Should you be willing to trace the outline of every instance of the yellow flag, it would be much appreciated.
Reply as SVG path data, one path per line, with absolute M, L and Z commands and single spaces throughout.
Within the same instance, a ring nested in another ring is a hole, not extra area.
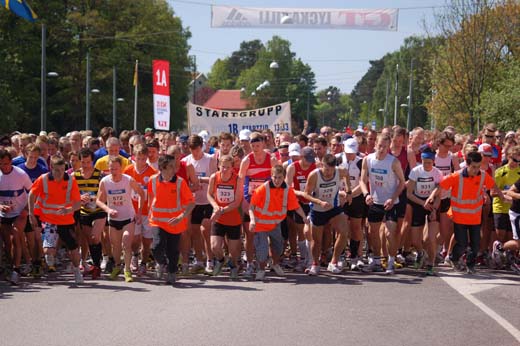
M 138 61 L 136 60 L 135 68 L 134 70 L 133 85 L 134 87 L 137 86 L 138 80 Z

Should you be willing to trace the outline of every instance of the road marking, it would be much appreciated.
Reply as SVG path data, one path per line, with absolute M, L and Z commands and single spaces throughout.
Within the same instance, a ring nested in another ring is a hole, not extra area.
M 491 275 L 478 275 L 478 277 L 473 278 L 454 273 L 442 273 L 441 278 L 450 286 L 473 304 L 483 311 L 487 315 L 494 320 L 507 331 L 520 343 L 520 330 L 519 330 L 496 312 L 474 296 L 473 294 L 506 284 L 511 284 L 511 281 L 497 278 Z

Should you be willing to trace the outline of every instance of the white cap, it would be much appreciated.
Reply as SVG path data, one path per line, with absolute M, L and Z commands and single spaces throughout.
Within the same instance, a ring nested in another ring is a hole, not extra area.
M 344 143 L 344 149 L 345 153 L 350 154 L 357 154 L 358 152 L 358 144 L 357 140 L 353 138 L 348 138 Z
M 250 139 L 251 131 L 247 129 L 244 129 L 239 132 L 239 139 L 241 140 L 245 140 L 249 141 Z
M 200 136 L 202 138 L 204 143 L 207 143 L 209 139 L 209 135 L 208 131 L 204 130 L 200 132 L 199 131 L 198 136 Z
M 289 156 L 300 156 L 301 154 L 301 148 L 299 144 L 297 143 L 292 143 L 291 145 L 290 143 L 288 150 L 289 148 Z

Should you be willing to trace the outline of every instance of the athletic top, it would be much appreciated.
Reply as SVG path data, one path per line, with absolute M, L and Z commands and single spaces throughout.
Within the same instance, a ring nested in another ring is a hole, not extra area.
M 324 208 L 317 204 L 311 203 L 311 206 L 314 211 L 323 212 L 333 209 L 340 206 L 339 199 L 339 193 L 341 186 L 340 176 L 338 167 L 335 168 L 334 176 L 329 180 L 325 180 L 320 169 L 316 169 L 317 173 L 317 180 L 315 188 L 313 192 L 313 196 L 323 201 L 329 202 L 332 206 L 329 208 Z
M 232 175 L 228 181 L 224 182 L 221 177 L 221 172 L 216 172 L 215 177 L 214 186 L 214 190 L 212 195 L 219 206 L 225 207 L 233 203 L 235 199 L 235 195 L 237 187 L 237 183 L 238 175 L 234 173 Z M 223 214 L 216 220 L 219 224 L 231 226 L 236 226 L 241 225 L 242 221 L 241 214 L 238 207 Z
M 247 170 L 245 179 L 244 184 L 244 198 L 248 201 L 250 201 L 250 198 L 256 188 L 257 188 L 261 185 L 266 181 L 270 180 L 271 174 L 271 165 L 270 154 L 266 152 L 264 154 L 264 161 L 258 164 L 254 159 L 254 153 L 252 152 L 247 155 L 249 159 L 249 166 Z
M 508 190 L 520 177 L 520 167 L 514 168 L 516 169 L 511 169 L 508 165 L 504 165 L 495 171 L 495 182 L 497 187 L 501 190 Z M 511 206 L 511 203 L 502 202 L 499 198 L 495 197 L 493 200 L 493 213 L 502 213 L 507 214 Z
M 89 193 L 90 197 L 90 202 L 85 205 L 81 205 L 80 212 L 82 215 L 86 215 L 102 211 L 102 209 L 97 206 L 96 202 L 96 198 L 99 188 L 99 184 L 103 176 L 100 170 L 94 168 L 94 171 L 91 176 L 91 177 L 87 179 L 83 177 L 80 170 L 74 172 L 73 175 L 75 178 L 79 188 L 81 194 Z
M 212 159 L 212 155 L 204 153 L 202 158 L 199 160 L 195 160 L 191 154 L 181 160 L 193 165 L 195 171 L 196 177 L 208 177 L 215 172 L 210 172 L 210 164 Z M 200 183 L 201 189 L 197 190 L 194 194 L 195 200 L 195 205 L 204 205 L 209 204 L 207 197 L 208 183 Z
M 35 167 L 31 169 L 27 168 L 26 163 L 21 164 L 16 167 L 22 168 L 21 169 L 26 172 L 32 182 L 34 182 L 37 178 L 43 174 L 47 173 L 48 171 L 47 167 L 39 163 L 37 163 Z
M 20 167 L 12 166 L 11 173 L 5 174 L 0 171 L 0 204 L 11 206 L 11 209 L 7 212 L 0 211 L 0 217 L 7 218 L 17 217 L 25 207 L 27 204 L 28 199 L 27 194 L 31 189 L 32 183 L 28 175 Z
M 399 160 L 402 170 L 404 174 L 405 180 L 408 180 L 408 177 L 410 170 L 407 153 L 407 149 L 404 145 L 401 149 L 400 154 L 396 156 L 392 154 L 391 150 L 389 150 L 389 153 L 393 156 Z
M 108 216 L 108 220 L 121 221 L 129 219 L 133 219 L 135 215 L 135 211 L 132 203 L 130 182 L 132 178 L 124 173 L 121 179 L 119 182 L 114 182 L 111 175 L 102 178 L 101 182 L 103 182 L 107 199 L 107 204 L 110 209 L 114 209 L 118 211 L 118 215 L 114 217 Z
M 137 171 L 135 166 L 133 164 L 125 168 L 124 173 L 132 177 L 140 186 L 144 190 L 145 198 L 142 207 L 141 215 L 148 215 L 148 210 L 147 193 L 148 183 L 151 176 L 152 176 L 158 173 L 152 166 L 148 165 L 146 167 L 141 173 Z M 136 212 L 138 211 L 138 206 L 139 196 L 133 189 L 131 193 L 133 206 Z
M 454 169 L 451 152 L 448 152 L 448 153 L 447 157 L 443 158 L 442 158 L 437 155 L 435 157 L 434 166 L 440 170 L 444 178 L 454 172 Z M 448 191 L 442 191 L 440 197 L 442 199 L 449 198 L 452 192 Z
M 375 204 L 382 205 L 389 199 L 391 199 L 397 188 L 399 183 L 396 175 L 392 168 L 392 164 L 396 158 L 393 155 L 387 154 L 383 160 L 376 159 L 376 153 L 372 153 L 367 156 L 367 165 L 370 188 L 372 197 Z M 394 204 L 399 203 L 399 196 L 394 200 Z
M 342 160 L 339 166 L 347 169 L 349 174 L 350 182 L 351 189 L 353 189 L 359 185 L 360 178 L 361 174 L 362 164 L 362 158 L 358 156 L 355 157 L 353 161 L 348 161 L 344 152 L 342 155 Z M 353 197 L 358 197 L 361 193 L 360 191 L 357 195 L 353 195 Z M 346 183 L 343 187 L 344 190 L 346 190 Z
M 293 180 L 293 188 L 297 191 L 304 191 L 306 186 L 308 177 L 311 172 L 316 169 L 316 165 L 314 162 L 310 164 L 309 168 L 305 171 L 301 166 L 300 161 L 297 161 L 292 164 L 295 169 Z M 305 204 L 309 204 L 308 200 L 302 197 L 298 197 L 300 202 Z
M 516 213 L 520 214 L 520 200 L 517 199 L 513 199 L 513 201 L 510 210 Z M 514 183 L 517 191 L 520 191 L 520 179 Z
M 422 165 L 420 165 L 412 169 L 409 176 L 409 180 L 414 181 L 415 183 L 414 195 L 421 199 L 425 199 L 429 197 L 431 193 L 437 186 L 443 178 L 441 171 L 434 166 L 430 172 L 426 171 Z
M 109 159 L 110 159 L 109 155 L 105 155 L 97 160 L 95 164 L 95 168 L 98 169 L 106 175 L 110 174 L 109 165 Z M 122 159 L 122 163 L 121 167 L 122 171 L 130 164 L 130 161 L 126 158 L 120 155 L 121 159 Z

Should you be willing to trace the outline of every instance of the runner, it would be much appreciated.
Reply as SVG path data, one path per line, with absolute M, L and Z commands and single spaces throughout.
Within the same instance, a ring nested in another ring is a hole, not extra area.
M 105 226 L 107 214 L 100 208 L 96 204 L 96 197 L 98 193 L 100 181 L 103 177 L 101 171 L 93 167 L 94 154 L 90 149 L 85 148 L 80 150 L 79 155 L 81 168 L 73 173 L 79 188 L 81 196 L 81 204 L 79 220 L 82 235 L 86 238 L 93 265 L 89 270 L 93 280 L 98 279 L 101 275 L 101 260 L 102 254 L 101 235 Z M 82 260 L 86 259 L 86 254 L 82 254 Z M 89 274 L 88 270 L 83 274 Z
M 376 271 L 382 271 L 381 262 L 381 242 L 379 234 L 381 224 L 384 219 L 385 222 L 385 232 L 388 243 L 388 252 L 389 254 L 386 274 L 394 274 L 395 268 L 394 266 L 398 243 L 397 231 L 397 221 L 398 217 L 397 208 L 399 201 L 399 197 L 405 186 L 405 182 L 403 173 L 400 162 L 396 158 L 389 154 L 390 136 L 381 134 L 376 141 L 376 152 L 368 155 L 363 160 L 360 184 L 366 203 L 369 207 L 368 216 L 367 216 L 369 224 L 368 233 L 370 246 L 374 255 L 369 258 L 369 270 Z
M 231 264 L 231 268 L 230 279 L 238 279 L 238 261 L 241 251 L 241 233 L 242 215 L 239 209 L 242 203 L 243 193 L 243 183 L 233 169 L 233 158 L 228 155 L 221 155 L 219 159 L 219 171 L 211 175 L 207 195 L 208 200 L 213 207 L 213 213 L 210 220 L 212 225 L 211 232 L 211 245 L 213 254 L 215 255 L 216 261 L 213 271 L 213 276 L 219 275 L 222 269 L 224 262 L 224 254 L 223 249 L 226 241 L 229 252 Z
M 340 273 L 343 269 L 338 263 L 340 254 L 344 251 L 347 242 L 348 230 L 347 220 L 339 201 L 342 180 L 346 179 L 345 197 L 348 205 L 352 202 L 352 193 L 348 171 L 344 168 L 336 167 L 337 163 L 336 157 L 331 154 L 326 154 L 321 161 L 321 168 L 317 168 L 309 174 L 304 194 L 305 198 L 311 201 L 310 220 L 310 227 L 312 236 L 311 249 L 313 257 L 313 262 L 308 272 L 309 275 L 318 275 L 320 270 L 319 264 L 319 260 L 322 249 L 322 243 L 324 228 L 325 225 L 330 224 L 331 228 L 336 231 L 337 235 L 333 250 L 332 259 L 328 265 L 327 270 L 333 273 Z
M 179 253 L 180 234 L 188 228 L 188 217 L 195 205 L 193 195 L 184 179 L 176 175 L 177 165 L 174 156 L 166 154 L 160 157 L 158 162 L 160 173 L 150 178 L 147 189 L 150 214 L 150 225 L 153 226 L 153 239 L 152 250 L 154 257 L 157 262 L 156 269 L 157 278 L 161 279 L 163 273 L 166 265 L 168 274 L 167 283 L 173 285 L 176 281 L 176 276 Z
M 122 173 L 123 158 L 118 156 L 110 158 L 109 165 L 110 175 L 101 179 L 96 203 L 108 216 L 109 234 L 115 266 L 109 276 L 113 280 L 117 278 L 121 271 L 121 259 L 122 249 L 124 252 L 124 276 L 126 282 L 132 282 L 133 280 L 130 266 L 132 254 L 131 248 L 133 235 L 135 228 L 135 223 L 141 224 L 141 215 L 142 205 L 144 201 L 144 192 L 138 183 L 131 177 Z M 134 209 L 131 196 L 132 190 L 139 195 L 139 206 L 137 215 Z
M 254 242 L 258 264 L 255 280 L 260 281 L 264 280 L 265 276 L 265 269 L 269 252 L 269 247 L 272 258 L 272 265 L 271 269 L 279 276 L 284 276 L 283 269 L 279 266 L 280 257 L 283 252 L 283 241 L 280 224 L 286 218 L 288 210 L 295 210 L 298 215 L 308 223 L 306 216 L 299 204 L 293 189 L 284 182 L 285 175 L 284 168 L 280 165 L 275 165 L 271 170 L 271 180 L 267 181 L 257 188 L 251 199 L 249 214 L 250 218 L 249 231 L 254 233 Z
M 12 157 L 10 153 L 7 149 L 0 149 L 0 235 L 3 240 L 8 261 L 12 266 L 12 271 L 9 280 L 13 285 L 18 285 L 21 272 L 22 247 L 24 240 L 24 231 L 27 220 L 27 212 L 24 210 L 27 204 L 27 192 L 30 191 L 32 184 L 28 175 L 20 168 L 12 165 Z M 31 264 L 31 258 L 25 258 L 29 265 Z M 11 244 L 13 249 L 11 256 Z
M 138 275 L 143 276 L 147 270 L 146 264 L 149 259 L 153 236 L 152 228 L 149 224 L 148 214 L 147 191 L 148 184 L 150 177 L 158 173 L 147 160 L 150 156 L 149 152 L 150 148 L 149 144 L 146 145 L 140 144 L 133 147 L 134 163 L 124 169 L 124 173 L 132 178 L 140 185 L 144 192 L 145 199 L 142 204 L 141 217 L 141 224 L 136 224 L 135 227 L 132 245 L 132 251 L 131 270 L 134 272 L 138 271 Z M 139 209 L 139 195 L 133 191 L 132 196 L 132 202 L 135 212 L 138 213 Z M 141 249 L 141 262 L 139 265 L 139 253 Z
M 28 201 L 28 206 L 29 220 L 33 228 L 38 227 L 39 222 L 34 213 L 36 200 L 39 199 L 41 212 L 40 217 L 42 224 L 42 232 L 44 252 L 49 271 L 55 270 L 55 262 L 56 248 L 58 237 L 65 245 L 73 265 L 73 270 L 76 284 L 83 284 L 83 277 L 79 268 L 80 256 L 74 230 L 75 225 L 74 212 L 80 208 L 81 202 L 81 198 L 78 186 L 74 178 L 65 173 L 65 162 L 63 158 L 56 155 L 51 158 L 51 171 L 39 177 L 34 183 L 29 194 Z

